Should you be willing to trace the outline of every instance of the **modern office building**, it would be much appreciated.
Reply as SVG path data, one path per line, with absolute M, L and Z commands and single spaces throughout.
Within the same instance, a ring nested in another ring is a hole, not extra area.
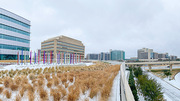
M 177 56 L 172 55 L 168 57 L 170 58 L 168 59 L 172 60 L 176 60 L 177 58 Z
M 99 56 L 100 56 L 100 60 L 110 60 L 110 53 L 106 52 L 101 52 Z
M 159 59 L 165 59 L 166 58 L 166 54 L 162 53 L 159 53 L 158 56 Z
M 141 50 L 140 48 L 137 52 L 138 56 L 138 59 L 153 59 L 153 49 L 143 48 Z
M 172 60 L 176 60 L 177 58 L 177 56 L 176 56 L 171 55 L 170 57 L 168 53 L 161 53 L 153 52 L 153 49 L 143 48 L 141 50 L 140 48 L 137 52 L 138 56 L 137 54 L 139 60 L 142 61 L 149 61 L 149 60 L 153 61 L 156 60 L 154 61 L 163 60 L 170 60 L 168 59 Z
M 30 42 L 30 21 L 22 17 L 4 9 L 0 8 L 0 60 L 13 60 L 18 58 L 17 54 L 19 51 L 21 54 L 23 49 L 23 54 L 26 54 L 26 60 L 29 56 Z
M 55 60 L 57 56 L 57 52 L 58 54 L 59 52 L 67 55 L 66 58 L 68 59 L 70 58 L 68 54 L 74 54 L 79 55 L 79 58 L 84 59 L 85 47 L 81 41 L 68 37 L 62 35 L 57 37 L 51 38 L 42 42 L 41 43 L 41 56 L 43 56 L 43 52 L 45 51 L 45 54 L 52 52 L 53 54 L 54 61 Z
M 158 59 L 158 53 L 154 52 L 153 53 L 153 59 Z
M 87 54 L 86 57 L 87 60 L 99 60 L 99 54 Z
M 125 52 L 121 50 L 110 50 L 110 54 L 111 60 L 125 60 Z

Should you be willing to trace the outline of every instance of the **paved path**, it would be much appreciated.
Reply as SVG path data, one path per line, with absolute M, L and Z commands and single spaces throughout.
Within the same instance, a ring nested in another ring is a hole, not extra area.
M 159 82 L 163 88 L 163 90 L 162 90 L 164 93 L 164 98 L 168 101 L 180 101 L 180 90 L 174 87 L 168 83 L 164 81 L 158 77 L 149 72 L 147 72 L 148 75 L 156 80 L 157 80 L 158 84 Z

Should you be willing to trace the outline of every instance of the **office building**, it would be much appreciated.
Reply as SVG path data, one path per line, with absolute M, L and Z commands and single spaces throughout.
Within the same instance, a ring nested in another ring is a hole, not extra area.
M 91 60 L 99 60 L 99 54 L 87 54 L 86 59 Z
M 110 60 L 110 53 L 106 52 L 101 52 L 100 55 L 100 60 Z
M 75 54 L 79 56 L 79 58 L 84 59 L 85 47 L 81 41 L 65 36 L 62 35 L 57 37 L 51 38 L 42 42 L 41 43 L 41 56 L 43 56 L 43 54 L 44 50 L 46 54 L 52 52 L 53 54 L 54 61 L 55 59 L 56 61 L 57 53 L 59 53 L 59 52 L 67 55 L 66 58 L 68 59 L 70 58 L 68 54 Z
M 171 59 L 169 60 L 176 60 L 177 58 L 177 56 L 172 55 L 168 57 Z
M 138 55 L 138 59 L 153 59 L 153 49 L 143 48 L 141 49 L 139 49 L 137 53 Z
M 165 59 L 166 58 L 166 54 L 162 53 L 159 53 L 158 56 L 159 59 Z
M 23 54 L 25 54 L 27 58 L 25 59 L 29 58 L 30 40 L 30 21 L 22 17 L 4 9 L 0 8 L 0 60 L 13 60 L 18 58 L 17 54 L 19 51 L 21 55 L 23 49 Z
M 110 50 L 110 54 L 111 60 L 125 60 L 125 52 L 121 50 Z
M 158 53 L 154 52 L 153 53 L 153 59 L 158 59 Z

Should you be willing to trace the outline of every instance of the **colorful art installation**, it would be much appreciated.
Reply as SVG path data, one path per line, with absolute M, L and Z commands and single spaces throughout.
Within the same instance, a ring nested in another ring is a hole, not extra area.
M 64 65 L 66 62 L 66 53 L 64 51 Z
M 23 64 L 23 51 L 22 49 L 21 60 L 21 64 Z
M 19 65 L 19 52 L 17 52 L 17 65 Z
M 36 53 L 34 51 L 34 64 L 36 64 Z
M 30 64 L 31 64 L 32 55 L 31 57 L 32 54 L 32 51 L 30 51 Z

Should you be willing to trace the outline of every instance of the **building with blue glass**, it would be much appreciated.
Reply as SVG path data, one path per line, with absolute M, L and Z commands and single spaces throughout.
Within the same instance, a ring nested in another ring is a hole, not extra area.
M 25 54 L 27 58 L 28 56 L 29 58 L 30 41 L 30 21 L 26 19 L 11 12 L 4 9 L 0 8 L 0 60 L 12 60 L 17 59 L 17 53 L 20 52 L 21 54 L 23 49 L 23 54 Z
M 110 52 L 111 60 L 125 60 L 125 51 L 119 50 L 111 50 Z

